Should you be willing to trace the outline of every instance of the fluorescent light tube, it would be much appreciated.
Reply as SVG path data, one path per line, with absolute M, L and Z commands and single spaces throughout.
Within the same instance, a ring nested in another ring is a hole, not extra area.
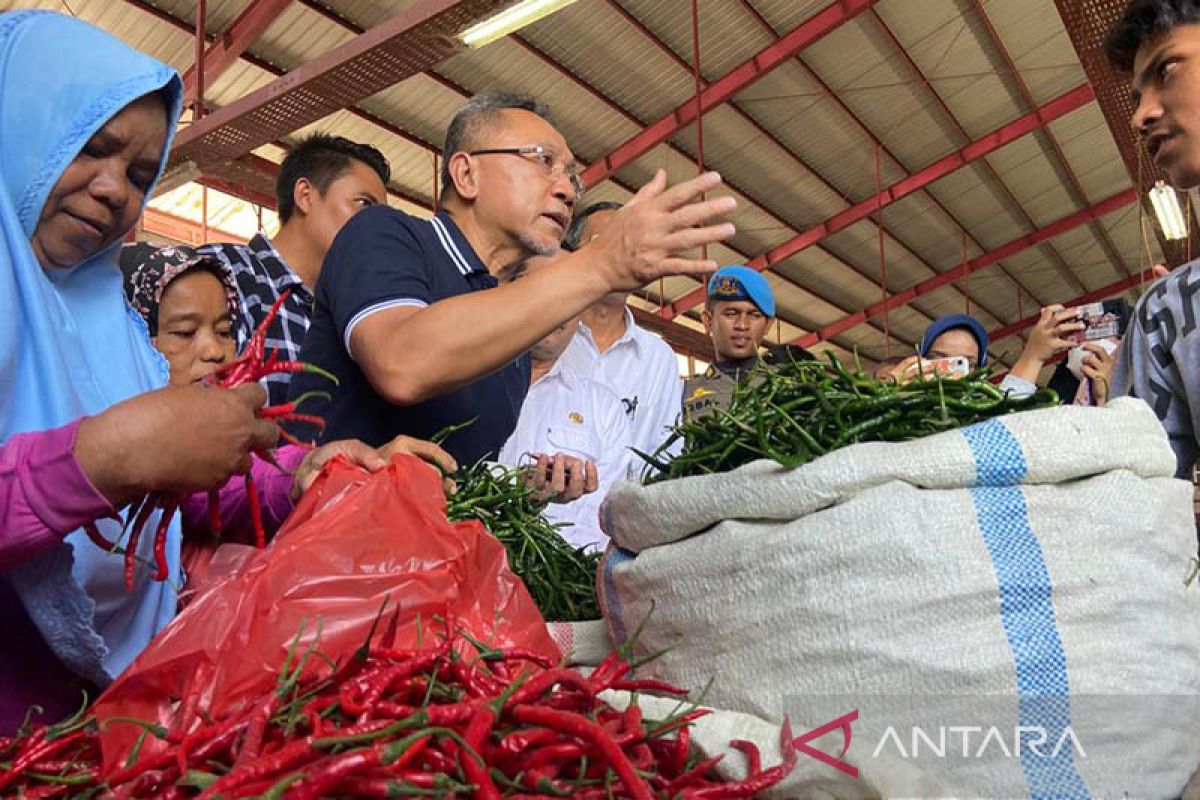
M 1178 240 L 1187 238 L 1188 233 L 1187 227 L 1177 195 L 1171 187 L 1166 186 L 1163 181 L 1158 181 L 1149 192 L 1149 197 L 1161 231 L 1167 240 Z
M 457 37 L 468 47 L 476 48 L 481 47 L 535 22 L 576 1 L 574 0 L 524 0 L 495 15 L 466 29 Z

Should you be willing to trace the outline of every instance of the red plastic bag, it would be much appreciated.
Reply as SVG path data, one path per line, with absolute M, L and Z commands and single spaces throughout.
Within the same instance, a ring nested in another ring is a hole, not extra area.
M 495 646 L 528 648 L 555 660 L 561 657 L 537 608 L 520 580 L 509 570 L 503 546 L 478 522 L 450 523 L 445 518 L 446 503 L 438 474 L 413 456 L 398 456 L 383 470 L 371 475 L 339 458 L 327 466 L 268 548 L 254 551 L 225 578 L 198 596 L 100 697 L 92 710 L 101 722 L 120 717 L 157 723 L 173 731 L 192 729 L 202 713 L 218 718 L 273 689 L 287 653 L 303 627 L 299 648 L 313 641 L 320 618 L 319 651 L 336 660 L 344 659 L 365 642 L 387 599 L 381 630 L 398 611 L 397 647 L 411 647 L 441 628 L 431 618 L 451 614 L 460 628 Z M 131 751 L 141 729 L 131 723 L 106 724 L 102 737 L 106 770 Z M 142 747 L 142 758 L 162 745 L 152 737 Z

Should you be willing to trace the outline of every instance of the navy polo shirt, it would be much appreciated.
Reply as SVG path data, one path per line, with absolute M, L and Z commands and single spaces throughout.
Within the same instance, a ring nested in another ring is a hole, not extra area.
M 494 458 L 515 427 L 530 380 L 530 360 L 528 354 L 459 389 L 410 406 L 395 406 L 377 394 L 349 351 L 354 327 L 376 312 L 398 307 L 421 308 L 465 293 L 493 288 L 498 284 L 447 213 L 424 220 L 385 206 L 373 206 L 355 215 L 339 233 L 325 259 L 315 293 L 314 315 L 300 359 L 333 373 L 341 383 L 334 389 L 325 378 L 304 372 L 293 376 L 288 396 L 293 399 L 312 389 L 333 393 L 331 403 L 306 402 L 299 411 L 323 414 L 327 425 L 321 441 L 356 438 L 374 446 L 382 446 L 399 434 L 428 439 L 442 429 L 475 419 L 474 423 L 449 437 L 443 445 L 463 466 L 484 458 Z M 408 348 L 424 346 L 420 341 L 395 341 L 390 346 Z

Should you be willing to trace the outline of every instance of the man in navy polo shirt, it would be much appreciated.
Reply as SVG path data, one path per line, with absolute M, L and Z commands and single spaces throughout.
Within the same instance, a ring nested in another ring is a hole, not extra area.
M 662 170 L 615 217 L 603 234 L 573 254 L 559 254 L 559 246 L 583 187 L 573 155 L 542 104 L 528 98 L 498 93 L 476 96 L 457 112 L 447 131 L 443 155 L 441 212 L 426 221 L 382 205 L 359 212 L 340 232 L 328 254 L 317 286 L 315 312 L 302 358 L 335 374 L 341 380 L 327 409 L 314 402 L 301 409 L 326 415 L 325 439 L 356 438 L 376 445 L 402 434 L 426 439 L 445 427 L 475 421 L 446 440 L 444 446 L 462 465 L 495 455 L 513 431 L 530 378 L 529 347 L 611 291 L 636 289 L 665 275 L 708 273 L 716 264 L 686 257 L 689 250 L 730 237 L 735 229 L 728 223 L 700 226 L 735 207 L 732 197 L 701 199 L 721 183 L 713 172 L 668 189 Z M 518 283 L 498 285 L 494 276 L 516 262 L 534 255 L 553 256 L 547 265 Z M 330 388 L 316 375 L 297 375 L 289 397 Z

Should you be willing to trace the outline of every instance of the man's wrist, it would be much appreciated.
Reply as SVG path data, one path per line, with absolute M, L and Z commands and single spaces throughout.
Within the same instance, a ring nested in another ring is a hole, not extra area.
M 602 247 L 595 245 L 589 245 L 571 254 L 563 260 L 575 271 L 579 281 L 589 294 L 595 294 L 597 300 L 618 289 L 609 261 L 604 256 Z

